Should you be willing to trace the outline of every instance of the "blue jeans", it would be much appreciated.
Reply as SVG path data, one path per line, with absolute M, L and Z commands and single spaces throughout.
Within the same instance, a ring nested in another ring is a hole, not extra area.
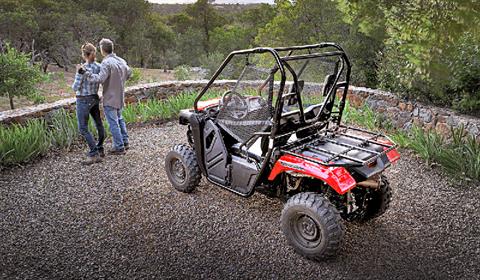
M 109 124 L 110 130 L 113 140 L 113 148 L 116 150 L 123 150 L 125 144 L 128 144 L 128 135 L 127 131 L 126 124 L 122 116 L 122 109 L 117 109 L 110 106 L 104 106 L 104 110 L 105 116 Z
M 99 105 L 99 98 L 95 95 L 77 98 L 76 103 L 76 111 L 78 127 L 80 133 L 85 139 L 89 147 L 88 156 L 94 156 L 98 154 L 100 150 L 103 150 L 103 144 L 105 137 L 105 132 L 104 128 L 100 114 Z M 98 133 L 98 141 L 96 144 L 95 139 L 88 129 L 88 124 L 90 115 L 91 115 L 95 123 L 96 128 Z

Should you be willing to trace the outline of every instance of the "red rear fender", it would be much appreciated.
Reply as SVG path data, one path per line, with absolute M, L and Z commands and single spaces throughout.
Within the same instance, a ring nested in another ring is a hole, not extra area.
M 356 186 L 356 182 L 346 169 L 342 167 L 326 167 L 319 164 L 301 159 L 291 155 L 282 155 L 275 164 L 268 178 L 272 182 L 277 176 L 283 172 L 292 171 L 310 176 L 321 180 L 327 184 L 340 194 L 344 194 Z

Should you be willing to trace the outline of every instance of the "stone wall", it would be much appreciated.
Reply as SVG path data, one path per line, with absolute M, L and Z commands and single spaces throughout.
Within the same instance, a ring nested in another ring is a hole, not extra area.
M 417 102 L 412 102 L 403 100 L 391 93 L 379 90 L 351 86 L 349 90 L 348 98 L 353 107 L 360 107 L 366 104 L 375 111 L 382 114 L 391 120 L 396 127 L 406 129 L 410 128 L 413 124 L 428 129 L 434 129 L 443 134 L 448 136 L 452 127 L 456 128 L 463 125 L 466 130 L 480 141 L 480 119 L 470 116 L 459 114 L 447 109 L 431 106 L 427 106 Z M 189 91 L 198 92 L 205 86 L 208 81 L 203 80 L 199 81 L 172 81 L 147 84 L 126 88 L 126 103 L 134 103 L 151 98 L 158 99 L 163 99 L 180 92 Z M 29 119 L 36 118 L 47 118 L 56 110 L 63 108 L 69 110 L 74 110 L 75 102 L 75 98 L 70 98 L 52 103 L 18 109 L 4 112 L 0 112 L 0 124 L 23 123 Z M 212 86 L 213 89 L 224 90 L 230 89 L 236 82 L 232 80 L 222 80 L 215 82 Z M 322 90 L 322 84 L 309 83 L 304 86 L 304 93 L 313 92 L 318 92 Z M 242 82 L 241 87 L 258 87 L 261 81 Z

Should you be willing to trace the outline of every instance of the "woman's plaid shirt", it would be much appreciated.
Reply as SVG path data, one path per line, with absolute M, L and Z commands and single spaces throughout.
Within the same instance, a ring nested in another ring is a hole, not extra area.
M 99 84 L 100 83 L 96 83 L 88 81 L 84 75 L 77 73 L 76 73 L 74 82 L 72 86 L 72 88 L 75 92 L 77 96 L 81 96 L 96 95 L 98 94 Z M 100 69 L 101 65 L 96 62 L 92 62 L 94 63 L 89 63 L 84 65 L 85 69 L 90 72 L 96 74 L 100 73 Z

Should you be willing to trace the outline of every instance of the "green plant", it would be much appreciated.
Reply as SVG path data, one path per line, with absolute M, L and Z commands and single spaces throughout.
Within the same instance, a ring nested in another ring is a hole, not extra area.
M 439 134 L 433 131 L 425 131 L 421 128 L 414 126 L 411 130 L 411 134 L 412 140 L 408 146 L 428 162 L 427 164 L 434 162 L 440 152 L 440 148 L 445 141 L 443 137 Z
M 50 147 L 50 135 L 46 124 L 44 120 L 29 120 L 25 125 L 15 124 L 8 127 L 0 126 L 0 165 L 8 165 L 24 163 L 38 156 L 44 155 Z
M 452 141 L 444 144 L 439 148 L 435 160 L 437 162 L 451 174 L 457 177 L 473 179 L 474 180 L 480 181 L 480 143 L 476 141 L 472 135 L 465 136 L 465 131 L 463 126 L 457 129 L 452 129 L 451 133 L 452 137 Z
M 208 55 L 204 55 L 200 57 L 199 62 L 201 66 L 207 70 L 207 74 L 209 77 L 212 76 L 221 64 L 225 58 L 226 56 L 219 52 L 213 52 Z
M 128 86 L 134 85 L 138 83 L 141 80 L 142 76 L 141 70 L 137 68 L 132 68 L 132 73 L 126 84 Z
M 33 94 L 28 97 L 30 100 L 34 102 L 34 104 L 39 104 L 44 103 L 46 99 L 45 100 L 45 96 L 43 96 L 43 95 L 36 92 L 36 93 Z
M 16 96 L 30 96 L 36 92 L 36 85 L 41 79 L 42 75 L 40 69 L 35 66 L 30 65 L 30 60 L 29 56 L 18 51 L 15 48 L 11 47 L 7 43 L 5 52 L 0 54 L 0 95 L 8 96 L 11 109 L 15 109 L 13 99 Z
M 177 66 L 174 70 L 174 75 L 176 80 L 187 80 L 191 79 L 190 67 L 185 65 L 179 65 L 181 66 Z
M 77 120 L 73 114 L 69 113 L 63 109 L 61 109 L 53 114 L 49 124 L 49 132 L 51 136 L 52 144 L 56 146 L 56 147 L 69 149 L 73 143 L 77 140 L 79 135 L 78 131 Z

